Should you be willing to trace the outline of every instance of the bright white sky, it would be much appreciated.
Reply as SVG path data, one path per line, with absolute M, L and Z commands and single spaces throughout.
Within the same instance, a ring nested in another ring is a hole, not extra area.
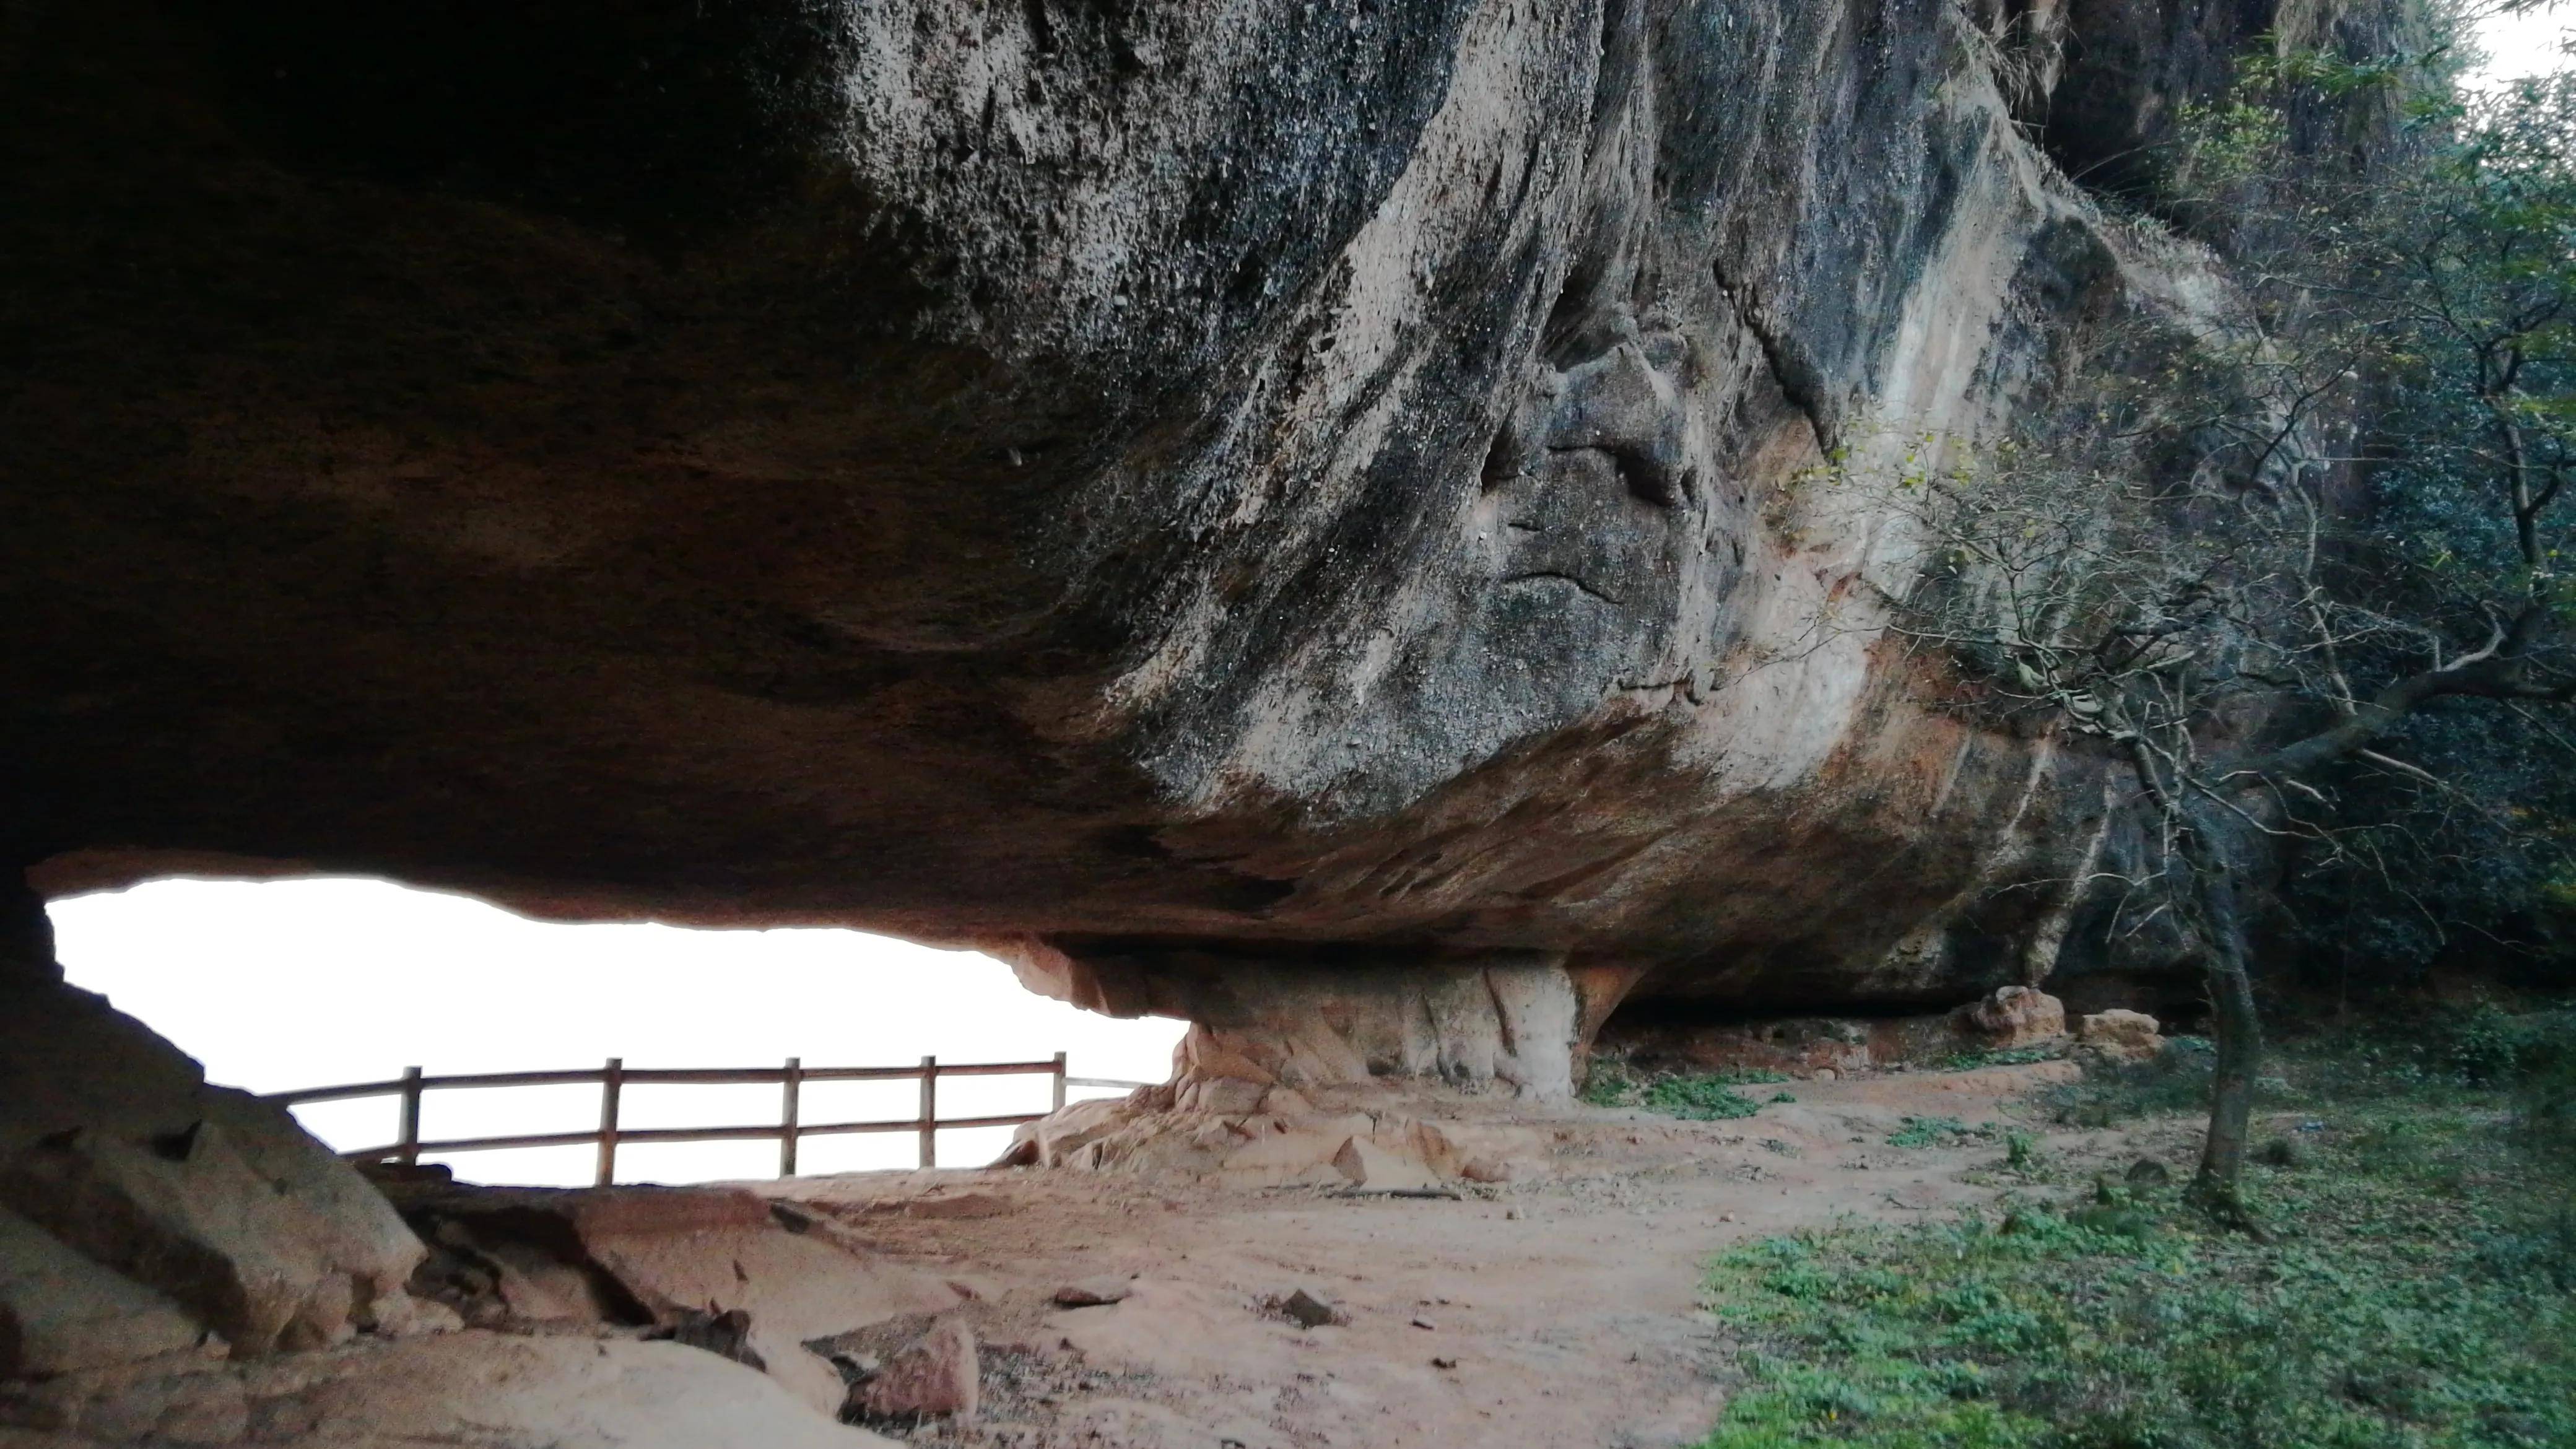
M 2576 23 L 2576 14 L 2562 3 L 2515 15 L 2495 15 L 2479 27 L 2479 44 L 2487 53 L 2487 63 L 2473 76 L 2476 81 L 2490 84 L 2565 68 L 2566 60 L 2560 48 L 2562 33 Z
M 204 1061 L 211 1079 L 260 1091 L 390 1078 L 410 1064 L 438 1073 L 591 1066 L 614 1054 L 633 1066 L 757 1066 L 799 1055 L 808 1065 L 897 1065 L 931 1053 L 951 1061 L 1039 1060 L 1068 1050 L 1075 1075 L 1157 1081 L 1166 1077 L 1179 1022 L 1110 1020 L 1029 994 L 994 960 L 840 930 L 696 931 L 651 925 L 562 925 L 533 922 L 473 900 L 363 879 L 280 882 L 167 881 L 52 903 L 61 957 L 74 982 L 103 992 Z M 595 1127 L 595 1087 L 429 1094 L 422 1127 L 430 1139 Z M 733 1125 L 776 1120 L 777 1089 L 630 1087 L 620 1117 L 627 1126 Z M 767 1176 L 776 1166 L 772 1143 L 636 1145 L 621 1149 L 621 1178 L 672 1181 Z M 2490 21 L 2482 30 L 2488 83 L 2564 66 L 2558 41 L 2576 14 L 2559 7 Z M 460 1171 L 483 1181 L 586 1183 L 593 1150 L 581 1147 L 460 1156 Z M 806 1122 L 910 1117 L 915 1107 L 911 1083 L 810 1086 L 801 1111 Z M 912 1165 L 912 1139 L 891 1134 L 814 1139 L 799 1150 L 809 1173 Z M 943 1081 L 942 1115 L 997 1115 L 1045 1106 L 1043 1077 Z M 392 1141 L 394 1106 L 383 1100 L 306 1108 L 307 1125 L 348 1150 Z M 941 1161 L 966 1166 L 997 1154 L 1006 1129 L 942 1133 Z
M 1066 1050 L 1074 1076 L 1163 1081 L 1183 1026 L 1175 1021 L 1116 1021 L 1029 993 L 999 961 L 841 930 L 697 931 L 654 925 L 568 925 L 534 922 L 472 899 L 357 878 L 251 882 L 169 880 L 51 902 L 60 958 L 74 983 L 102 992 L 203 1061 L 211 1080 L 261 1092 L 393 1078 L 410 1064 L 434 1074 L 595 1066 L 615 1055 L 631 1067 L 809 1065 L 906 1065 L 929 1053 L 954 1062 L 1040 1060 Z M 430 1139 L 588 1129 L 598 1124 L 597 1087 L 429 1092 L 422 1131 Z M 747 1125 L 778 1120 L 778 1088 L 630 1086 L 621 1100 L 622 1126 Z M 676 1182 L 774 1175 L 774 1142 L 621 1146 L 620 1179 Z M 901 1082 L 808 1085 L 799 1114 L 805 1123 L 912 1118 L 918 1087 Z M 458 1155 L 460 1175 L 491 1182 L 587 1183 L 595 1150 L 575 1147 Z M 858 1134 L 803 1142 L 799 1170 L 812 1173 L 914 1165 L 916 1144 L 909 1134 Z M 1035 1076 L 941 1081 L 942 1117 L 1044 1111 L 1049 1083 Z M 307 1126 L 344 1151 L 393 1141 L 395 1105 L 382 1099 L 302 1108 Z M 981 1165 L 1006 1145 L 1007 1128 L 942 1132 L 942 1165 Z

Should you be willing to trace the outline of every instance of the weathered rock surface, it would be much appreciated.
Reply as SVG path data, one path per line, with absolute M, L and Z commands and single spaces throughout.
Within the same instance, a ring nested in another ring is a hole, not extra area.
M 279 1110 L 239 1092 L 207 1085 L 195 1063 L 101 998 L 57 983 L 0 984 L 0 1204 L 46 1240 L 132 1282 L 142 1298 L 167 1300 L 243 1356 L 342 1340 L 366 1322 L 376 1301 L 398 1293 L 425 1250 L 379 1193 Z M 12 1271 L 53 1273 L 60 1254 L 28 1234 L 12 1233 Z M 138 1323 L 137 1349 L 160 1341 Z
M 1345 1325 L 1350 1321 L 1347 1312 L 1331 1299 L 1309 1288 L 1299 1288 L 1273 1299 L 1270 1305 L 1272 1310 L 1305 1328 Z
M 1381 1147 L 1366 1137 L 1353 1136 L 1337 1150 L 1332 1160 L 1334 1168 L 1354 1189 L 1372 1192 L 1405 1192 L 1428 1189 L 1437 1183 L 1439 1177 L 1414 1156 Z
M 2051 995 L 2028 986 L 2010 985 L 1999 987 L 1980 1000 L 1959 1009 L 1955 1020 L 1983 1047 L 2000 1050 L 2020 1049 L 2060 1039 L 2067 1033 L 2063 1003 Z
M 30 1428 L 60 1434 L 65 1444 L 253 1444 L 291 1449 L 385 1449 L 470 1444 L 489 1449 L 858 1449 L 891 1441 L 816 1414 L 758 1372 L 713 1354 L 675 1344 L 581 1337 L 532 1337 L 469 1332 L 397 1343 L 372 1341 L 255 1364 L 60 1378 L 10 1401 L 10 1411 Z
M 1096 1275 L 1063 1285 L 1052 1296 L 1052 1303 L 1066 1308 L 1109 1306 L 1125 1300 L 1134 1292 L 1130 1278 L 1114 1275 Z
M 2079 1018 L 2076 1034 L 2079 1052 L 2114 1062 L 2140 1062 L 2153 1060 L 2162 1052 L 2165 1042 L 2155 1018 L 2140 1012 L 2116 1009 Z
M 979 1404 L 980 1362 L 976 1337 L 966 1324 L 952 1319 L 936 1323 L 918 1338 L 893 1352 L 876 1371 L 850 1389 L 848 1411 L 861 1419 L 909 1422 L 927 1418 L 973 1419 Z
M 554 914 L 842 922 L 1064 955 L 1103 1002 L 1211 997 L 1206 978 L 1270 981 L 1301 1003 L 1348 969 L 1347 1018 L 1289 1040 L 1231 1042 L 1288 1081 L 1311 1065 L 1496 1077 L 1563 1091 L 1562 997 L 1586 1032 L 1626 994 L 1764 1009 L 1959 1002 L 2057 963 L 2071 876 L 2102 812 L 2085 760 L 1944 713 L 1932 664 L 1881 639 L 1919 550 L 1898 515 L 1858 492 L 1801 486 L 1821 451 L 1982 429 L 2013 408 L 2071 327 L 2157 268 L 2197 266 L 2102 225 L 2054 162 L 2133 154 L 2247 35 L 2334 22 L 2324 9 L 1763 0 L 935 6 L 903 0 L 517 11 L 97 0 L 17 6 L 0 25 L 0 267 L 0 428 L 7 845 L 50 893 L 194 868 L 366 870 L 471 889 Z M 1527 989 L 1468 1013 L 1472 977 Z M 1234 1020 L 1278 1019 L 1247 987 Z
M 0 1208 L 0 1380 L 43 1377 L 85 1371 L 191 1352 L 207 1342 L 208 1332 L 169 1299 L 81 1255 L 15 1213 Z
M 1936 1065 L 1970 1053 L 2054 1045 L 2065 1038 L 2065 1009 L 2054 996 L 2025 987 L 2007 986 L 1952 1012 L 1934 1015 L 1854 1017 L 1703 1018 L 1690 1013 L 1626 1017 L 1599 1041 L 1600 1048 L 1645 1064 L 1695 1070 L 1762 1069 L 1804 1076 L 1890 1067 Z
M 42 931 L 17 931 L 25 949 L 0 976 L 0 1443 L 55 1436 L 74 1444 L 482 1445 L 497 1449 L 864 1445 L 885 1442 L 834 1423 L 847 1391 L 836 1368 L 803 1345 L 856 1324 L 961 1301 L 945 1284 L 866 1256 L 822 1223 L 735 1191 L 476 1194 L 425 1174 L 387 1174 L 438 1248 L 434 1256 L 378 1188 L 302 1131 L 283 1110 L 205 1082 L 195 1063 L 98 996 L 61 984 Z M 632 1332 L 717 1320 L 737 1326 L 733 1343 L 635 1343 Z M 408 1291 L 455 1297 L 480 1320 L 551 1338 L 458 1332 L 460 1314 Z
M 1124 1098 L 1080 1103 L 1022 1128 L 995 1166 L 1047 1166 L 1154 1176 L 1168 1174 L 1247 1187 L 1306 1186 L 1368 1193 L 1421 1192 L 1455 1181 L 1501 1182 L 1546 1176 L 1550 1146 L 1543 1135 L 1496 1116 L 1507 1099 L 1464 1097 L 1441 1090 L 1403 1092 L 1378 1085 L 1323 1089 L 1314 1102 L 1288 1088 L 1271 1087 L 1246 1104 L 1205 1105 L 1226 1095 L 1205 1090 L 1234 1080 L 1211 1077 L 1139 1090 Z
M 405 1214 L 444 1253 L 432 1263 L 430 1289 L 477 1324 L 516 1329 L 644 1327 L 760 1369 L 821 1415 L 837 1416 L 849 1392 L 838 1370 L 812 1344 L 889 1320 L 949 1310 L 964 1298 L 944 1281 L 872 1254 L 821 1219 L 778 1208 L 747 1192 L 709 1188 L 626 1188 L 586 1191 L 433 1188 L 406 1198 Z

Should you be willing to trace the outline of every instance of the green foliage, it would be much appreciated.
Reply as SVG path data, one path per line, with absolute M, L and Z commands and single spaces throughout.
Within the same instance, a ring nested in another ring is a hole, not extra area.
M 2426 30 L 2296 26 L 2240 57 L 2226 95 L 2186 105 L 2127 238 L 2150 276 L 2159 257 L 2203 268 L 2171 244 L 2174 228 L 2216 248 L 2235 283 L 2201 307 L 2144 300 L 2082 330 L 2079 366 L 2019 415 L 2010 440 L 1854 438 L 1827 464 L 1916 516 L 1933 545 L 1896 628 L 1959 665 L 1958 707 L 2032 721 L 2122 760 L 2162 819 L 2146 839 L 2178 844 L 2184 815 L 2242 805 L 2278 840 L 2315 962 L 2341 985 L 2403 979 L 2497 939 L 2555 962 L 2541 981 L 2576 977 L 2576 871 L 2576 732 L 2563 717 L 2576 684 L 2576 250 L 2576 74 L 2536 80 L 2502 95 L 2457 92 L 2440 38 L 2455 13 Z M 2177 905 L 2161 929 L 2192 935 L 2207 927 L 2188 890 L 2172 849 L 2145 845 L 2115 861 L 2143 913 Z M 2308 41 L 2414 49 L 2381 55 L 2309 49 Z M 2207 862 L 2244 852 L 2195 828 Z
M 1649 1110 L 1689 1120 L 1727 1120 L 1754 1116 L 1761 1106 L 1732 1088 L 1716 1075 L 1662 1077 L 1645 1087 L 1640 1103 Z
M 2576 1214 L 2566 1211 L 2566 1180 L 2517 1147 L 2497 1115 L 2394 1098 L 2324 1137 L 2318 1170 L 2255 1172 L 2270 1231 L 2267 1241 L 2211 1230 L 2169 1187 L 2103 1186 L 2073 1202 L 2024 1202 L 2001 1219 L 1906 1227 L 1857 1227 L 1769 1240 L 1725 1253 L 1711 1270 L 1711 1305 L 1738 1336 L 1741 1380 L 1705 1449 L 1935 1449 L 2380 1449 L 2491 1449 L 2576 1443 Z M 2443 1181 L 2475 1180 L 2477 1192 L 2443 1192 Z
M 2576 77 L 2564 72 L 2484 94 L 2457 90 L 2441 51 L 2354 58 L 2273 46 L 2243 60 L 2231 95 L 2186 116 L 2174 162 L 2185 189 L 2207 199 L 2208 235 L 2239 261 L 2268 349 L 2247 371 L 2279 366 L 2344 392 L 2318 416 L 2350 431 L 2360 495 L 2340 503 L 2318 584 L 2332 597 L 2344 676 L 2369 686 L 2477 648 L 2498 618 L 2526 621 L 2511 645 L 2544 680 L 2568 675 L 2576 590 L 2563 488 L 2576 470 L 2576 155 Z M 2433 702 L 2397 724 L 2370 758 L 2337 761 L 2310 781 L 2335 805 L 2332 848 L 2303 853 L 2289 889 L 2321 976 L 2341 990 L 2411 982 L 2444 956 L 2503 945 L 2540 981 L 2570 979 L 2570 913 L 2552 883 L 2576 878 L 2576 754 L 2553 706 L 2458 699 Z M 2366 168 L 2305 157 L 2288 136 L 2296 116 L 2393 99 L 2403 121 L 2371 147 Z M 2437 4 L 2437 20 L 2457 27 L 2463 8 Z
M 1755 1116 L 1763 1104 L 1733 1089 L 1737 1086 L 1786 1082 L 1784 1074 L 1762 1069 L 1740 1069 L 1708 1073 L 1643 1073 L 1627 1060 L 1606 1055 L 1595 1058 L 1580 1096 L 1587 1104 L 1604 1107 L 1637 1107 L 1686 1120 L 1729 1120 Z M 1770 1096 L 1773 1102 L 1795 1100 L 1784 1092 Z
M 1983 1050 L 1953 1054 L 1942 1062 L 1944 1070 L 1969 1070 L 2001 1066 L 2028 1065 L 2054 1059 L 2061 1054 L 2058 1050 L 2046 1047 Z
M 1589 1105 L 1608 1108 L 1635 1105 L 1637 1095 L 1642 1091 L 1643 1082 L 1627 1059 L 1603 1053 L 1592 1056 L 1578 1099 Z
M 1900 1129 L 1889 1137 L 1889 1144 L 1901 1148 L 1916 1148 L 1957 1144 L 1975 1140 L 1992 1138 L 1998 1131 L 1992 1124 L 1971 1128 L 1955 1117 L 1908 1117 L 1902 1119 Z

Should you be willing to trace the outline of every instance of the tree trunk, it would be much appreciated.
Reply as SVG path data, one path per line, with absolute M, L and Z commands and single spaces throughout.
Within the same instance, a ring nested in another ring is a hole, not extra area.
M 2245 1215 L 2237 1192 L 2248 1145 L 2252 1102 L 2262 1051 L 2260 1022 L 2248 970 L 2244 928 L 2231 873 L 2217 841 L 2214 822 L 2194 811 L 2182 834 L 2182 852 L 2193 877 L 2193 889 L 2207 946 L 2206 973 L 2212 1006 L 2216 1052 L 2210 1120 L 2192 1196 L 2216 1215 L 2238 1221 Z

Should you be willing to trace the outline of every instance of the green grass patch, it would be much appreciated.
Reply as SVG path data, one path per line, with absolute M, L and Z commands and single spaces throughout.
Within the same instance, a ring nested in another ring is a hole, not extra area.
M 1601 1107 L 1634 1107 L 1689 1120 L 1732 1120 L 1755 1115 L 1764 1103 L 1735 1089 L 1742 1086 L 1787 1082 L 1785 1074 L 1763 1069 L 1742 1069 L 1704 1073 L 1641 1072 L 1624 1059 L 1595 1058 L 1580 1099 Z M 1768 1094 L 1771 1101 L 1795 1100 L 1784 1093 Z
M 2046 1047 L 2023 1048 L 1979 1051 L 1954 1054 L 1946 1058 L 1941 1065 L 1943 1070 L 1967 1070 L 2003 1066 L 2028 1065 L 2055 1059 L 2063 1053 L 2057 1049 Z
M 1902 1119 L 1898 1130 L 1888 1138 L 1889 1145 L 1901 1148 L 1919 1148 L 1960 1144 L 1995 1137 L 1997 1129 L 1991 1124 L 1972 1127 L 1953 1117 L 1921 1117 L 1909 1116 Z
M 2259 1155 L 2246 1186 L 2268 1233 L 2263 1240 L 2219 1230 L 2180 1203 L 2181 1186 L 2102 1182 L 2074 1195 L 2017 1200 L 1997 1216 L 1915 1226 L 1854 1226 L 1759 1242 L 1727 1253 L 1713 1265 L 1709 1298 L 1739 1347 L 1732 1398 L 1706 1449 L 2499 1449 L 2576 1445 L 2576 1169 L 2541 1125 L 2552 1092 L 2527 1080 L 2556 1056 L 2536 1045 L 2481 1086 L 2435 1072 L 2415 1091 L 2336 1100 L 2326 1089 L 2349 1085 L 2307 1052 L 2285 1055 L 2283 1096 L 2317 1117 L 2274 1124 L 2293 1147 Z M 2110 1106 L 2129 1112 L 2176 1089 L 2146 1075 L 2109 1084 Z M 1952 1119 L 1909 1119 L 1928 1141 L 1974 1130 Z M 2187 1047 L 2165 1072 L 2190 1081 L 2195 1055 Z
M 1714 1076 L 1675 1076 L 1657 1079 L 1645 1088 L 1638 1103 L 1650 1111 L 1690 1120 L 1728 1120 L 1754 1116 L 1761 1106 Z

